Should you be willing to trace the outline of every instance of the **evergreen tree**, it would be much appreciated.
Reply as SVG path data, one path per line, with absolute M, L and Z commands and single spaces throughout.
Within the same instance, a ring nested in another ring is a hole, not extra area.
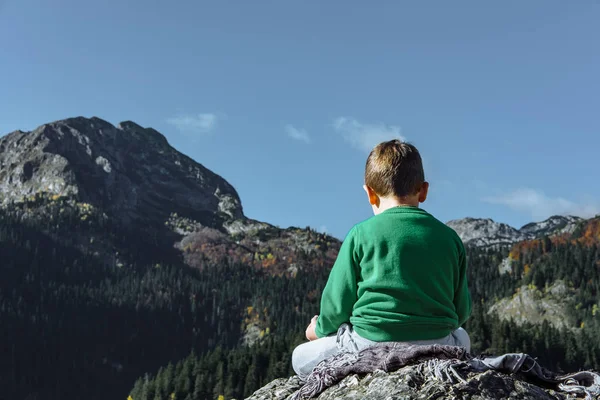
M 196 375 L 193 394 L 192 399 L 195 400 L 204 400 L 205 391 L 203 375 L 199 374 L 200 375 Z
M 224 363 L 220 360 L 217 364 L 215 375 L 215 382 L 213 392 L 214 397 L 217 398 L 221 395 L 224 395 L 225 389 Z M 219 352 L 219 355 L 222 356 L 222 352 Z
M 259 383 L 258 376 L 258 372 L 256 369 L 256 363 L 254 359 L 251 364 L 245 377 L 244 386 L 244 397 L 249 397 L 258 387 Z

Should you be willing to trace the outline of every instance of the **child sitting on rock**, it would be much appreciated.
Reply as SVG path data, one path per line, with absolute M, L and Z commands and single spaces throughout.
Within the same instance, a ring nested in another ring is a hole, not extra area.
M 464 347 L 470 352 L 470 340 L 466 331 L 460 327 L 469 317 L 471 310 L 471 299 L 467 284 L 467 259 L 462 241 L 453 230 L 418 206 L 427 199 L 429 185 L 425 180 L 421 157 L 418 150 L 412 145 L 396 139 L 378 144 L 371 152 L 366 163 L 364 188 L 375 215 L 353 227 L 346 236 L 322 294 L 319 316 L 314 316 L 306 330 L 307 343 L 299 345 L 293 352 L 292 365 L 299 377 L 304 380 L 319 362 L 341 352 L 358 352 L 370 346 L 383 342 L 450 345 Z

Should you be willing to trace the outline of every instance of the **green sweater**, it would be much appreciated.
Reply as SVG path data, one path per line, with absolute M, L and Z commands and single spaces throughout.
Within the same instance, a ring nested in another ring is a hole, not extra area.
M 349 322 L 360 336 L 375 341 L 399 341 L 430 340 L 444 337 L 464 323 L 469 317 L 471 310 L 471 300 L 466 277 L 467 262 L 464 246 L 457 233 L 421 208 L 408 206 L 400 206 L 389 209 L 354 226 L 345 238 L 322 295 L 320 313 L 316 328 L 316 335 L 320 338 L 336 333 L 341 324 Z

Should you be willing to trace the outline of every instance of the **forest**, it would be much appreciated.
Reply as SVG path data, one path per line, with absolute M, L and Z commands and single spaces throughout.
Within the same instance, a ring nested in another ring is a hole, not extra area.
M 304 330 L 311 317 L 318 312 L 320 290 L 324 287 L 331 264 L 319 269 L 300 270 L 293 276 L 269 273 L 268 268 L 256 268 L 236 262 L 206 260 L 204 265 L 187 266 L 178 255 L 158 250 L 157 237 L 129 231 L 102 217 L 102 212 L 86 212 L 84 219 L 80 208 L 61 207 L 62 211 L 46 211 L 45 218 L 29 218 L 22 208 L 0 212 L 0 338 L 4 344 L 4 357 L 0 358 L 0 387 L 5 398 L 30 400 L 73 397 L 145 400 L 170 399 L 189 400 L 243 398 L 274 378 L 291 376 L 290 356 L 293 348 L 304 340 Z M 467 326 L 473 342 L 473 354 L 494 354 L 523 351 L 537 357 L 542 364 L 557 371 L 571 371 L 586 368 L 600 369 L 600 345 L 596 339 L 600 333 L 597 313 L 600 266 L 598 220 L 588 221 L 569 237 L 540 238 L 507 248 L 469 248 L 469 283 L 475 308 Z M 575 293 L 567 301 L 573 326 L 556 327 L 549 323 L 521 324 L 487 313 L 489 306 L 524 286 L 543 291 L 560 279 Z M 509 273 L 501 273 L 498 267 L 509 255 L 513 261 Z M 94 236 L 98 242 L 93 246 L 83 246 L 81 238 Z M 254 341 L 243 340 L 252 327 L 257 333 Z M 107 254 L 120 253 L 107 263 Z

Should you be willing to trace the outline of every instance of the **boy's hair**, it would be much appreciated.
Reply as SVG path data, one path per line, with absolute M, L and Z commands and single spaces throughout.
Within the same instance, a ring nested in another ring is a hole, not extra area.
M 384 197 L 392 195 L 400 197 L 416 194 L 420 189 L 425 180 L 421 157 L 416 147 L 411 144 L 395 139 L 378 144 L 370 153 L 367 159 L 365 170 L 365 184 L 375 191 L 379 196 Z

